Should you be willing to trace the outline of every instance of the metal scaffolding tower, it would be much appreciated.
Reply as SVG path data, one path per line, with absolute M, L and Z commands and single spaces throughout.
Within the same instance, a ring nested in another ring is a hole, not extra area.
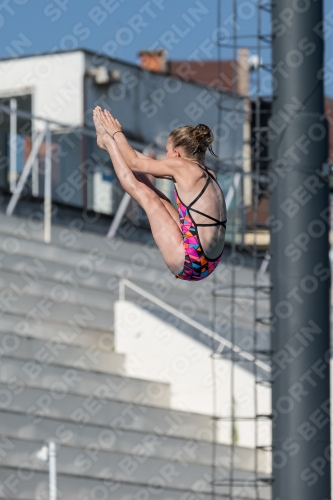
M 218 285 L 215 279 L 215 287 L 212 294 L 213 310 L 212 323 L 218 333 L 219 329 L 216 320 L 216 315 L 219 308 L 219 298 L 228 299 L 230 304 L 229 339 L 233 345 L 246 346 L 248 354 L 247 368 L 253 377 L 252 412 L 242 415 L 237 414 L 235 369 L 239 366 L 244 367 L 244 360 L 233 350 L 223 349 L 222 353 L 212 349 L 213 374 L 220 359 L 227 359 L 231 362 L 230 381 L 231 402 L 224 417 L 213 416 L 216 428 L 215 435 L 220 422 L 229 422 L 231 434 L 231 450 L 228 467 L 223 470 L 213 463 L 212 482 L 212 498 L 219 494 L 225 494 L 229 500 L 245 497 L 259 499 L 268 498 L 273 480 L 270 472 L 264 474 L 260 472 L 260 453 L 271 454 L 271 430 L 272 414 L 271 409 L 263 406 L 261 400 L 262 389 L 271 390 L 271 364 L 270 329 L 271 319 L 269 311 L 269 303 L 271 288 L 269 280 L 265 275 L 269 256 L 261 250 L 260 233 L 269 226 L 258 219 L 259 200 L 270 193 L 267 174 L 271 159 L 268 153 L 269 132 L 267 123 L 270 113 L 271 93 L 263 90 L 263 81 L 271 81 L 272 67 L 270 57 L 272 38 L 267 20 L 271 14 L 272 3 L 258 1 L 254 7 L 255 11 L 257 32 L 241 36 L 237 32 L 240 3 L 233 0 L 232 8 L 233 32 L 230 43 L 217 40 L 218 60 L 222 59 L 222 47 L 228 47 L 233 49 L 233 61 L 237 60 L 237 50 L 242 47 L 248 47 L 254 50 L 253 87 L 251 95 L 244 96 L 242 112 L 252 117 L 253 135 L 244 136 L 245 146 L 242 161 L 243 169 L 240 173 L 244 194 L 250 185 L 251 193 L 251 245 L 243 240 L 242 249 L 249 254 L 252 264 L 252 278 L 250 282 L 242 283 L 237 279 L 238 244 L 236 247 L 236 211 L 231 212 L 233 220 L 227 219 L 233 233 L 230 261 L 237 264 L 232 267 L 230 282 L 226 285 Z M 253 450 L 253 466 L 254 474 L 235 475 L 235 465 L 238 458 L 235 453 L 237 422 L 247 422 L 254 435 Z M 252 316 L 252 329 L 250 338 L 243 339 L 237 330 L 239 323 L 236 311 L 246 303 L 246 314 Z M 222 22 L 230 11 L 224 12 L 223 2 L 218 1 L 217 17 L 218 21 L 217 30 L 221 29 Z M 239 158 L 234 148 L 234 156 L 229 163 L 236 177 Z M 245 224 L 246 201 L 243 196 L 236 201 L 243 213 L 243 223 Z M 223 122 L 223 98 L 221 94 L 219 123 Z M 233 92 L 236 92 L 236 78 L 233 78 Z M 253 166 L 249 169 L 243 168 L 248 161 Z M 234 114 L 241 111 L 233 109 Z M 218 390 L 215 386 L 216 396 Z

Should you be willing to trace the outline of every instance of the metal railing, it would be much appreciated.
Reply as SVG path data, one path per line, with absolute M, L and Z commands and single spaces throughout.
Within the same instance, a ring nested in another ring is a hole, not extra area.
M 71 126 L 55 120 L 51 120 L 17 109 L 17 101 L 15 97 L 10 98 L 10 107 L 0 104 L 0 110 L 10 116 L 10 151 L 9 174 L 10 191 L 12 195 L 6 210 L 6 215 L 11 216 L 14 211 L 30 173 L 32 173 L 32 192 L 35 197 L 39 195 L 38 184 L 38 167 L 36 170 L 36 164 L 38 161 L 38 153 L 43 142 L 45 139 L 45 166 L 44 189 L 44 243 L 50 243 L 51 239 L 52 188 L 52 163 L 51 150 L 52 146 L 51 141 L 51 125 L 55 126 L 59 129 L 65 130 L 69 132 L 83 133 L 88 136 L 95 137 L 95 134 L 90 130 Z M 23 167 L 19 180 L 17 182 L 17 160 L 16 156 L 17 144 L 17 117 L 29 119 L 32 123 L 41 122 L 45 125 L 40 131 L 33 131 L 32 138 L 32 147 L 29 155 Z
M 96 134 L 93 130 L 82 127 L 75 127 L 55 120 L 51 120 L 17 109 L 17 101 L 15 97 L 10 98 L 10 106 L 0 104 L 0 110 L 10 116 L 10 130 L 9 139 L 10 150 L 9 173 L 9 190 L 12 195 L 6 210 L 6 215 L 11 216 L 13 213 L 21 195 L 24 187 L 30 174 L 32 174 L 32 193 L 35 198 L 39 195 L 38 176 L 38 154 L 43 141 L 45 141 L 45 166 L 44 189 L 44 243 L 50 243 L 51 239 L 52 188 L 52 162 L 51 125 L 59 130 L 69 133 L 73 132 L 93 138 L 96 138 Z M 31 120 L 32 124 L 37 122 L 45 124 L 39 132 L 33 128 L 32 133 L 32 147 L 29 155 L 24 165 L 18 181 L 17 180 L 17 121 L 18 117 Z M 109 239 L 114 236 L 128 205 L 130 198 L 126 192 L 116 213 L 107 235 Z M 142 144 L 132 140 L 129 143 L 135 148 L 142 149 Z
M 260 360 L 256 359 L 252 354 L 242 350 L 237 346 L 220 336 L 215 332 L 208 328 L 161 300 L 127 279 L 122 278 L 119 282 L 119 300 L 125 301 L 125 288 L 127 287 L 144 297 L 158 306 L 194 328 L 220 344 L 220 348 L 215 352 L 221 353 L 224 347 L 227 347 L 245 360 L 254 362 L 257 366 L 269 373 L 271 370 L 270 366 Z
M 16 206 L 29 175 L 37 158 L 39 149 L 45 137 L 45 171 L 44 194 L 44 241 L 48 244 L 51 240 L 51 181 L 51 136 L 48 123 L 46 123 L 45 128 L 37 135 L 28 158 L 24 166 L 18 182 L 16 184 L 16 170 L 11 170 L 10 172 L 12 196 L 6 210 L 6 215 L 11 216 Z M 14 155 L 12 152 L 11 159 Z M 14 181 L 12 180 L 15 175 Z

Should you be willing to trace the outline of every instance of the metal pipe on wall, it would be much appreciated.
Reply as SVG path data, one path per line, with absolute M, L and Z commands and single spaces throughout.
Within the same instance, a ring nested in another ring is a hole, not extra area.
M 273 80 L 275 96 L 270 124 L 272 168 L 270 172 L 271 188 L 270 206 L 272 226 L 271 234 L 272 324 L 273 375 L 272 398 L 273 420 L 273 499 L 289 500 L 327 500 L 331 499 L 330 474 L 330 370 L 329 366 L 330 352 L 330 294 L 329 231 L 329 194 L 328 179 L 320 172 L 328 154 L 328 128 L 324 114 L 323 81 L 322 75 L 324 44 L 321 28 L 323 21 L 323 0 L 299 2 L 280 0 L 272 5 L 273 45 Z

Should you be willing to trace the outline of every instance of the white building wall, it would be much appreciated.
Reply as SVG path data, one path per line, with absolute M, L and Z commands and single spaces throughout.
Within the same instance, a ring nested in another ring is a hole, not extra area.
M 84 52 L 79 51 L 60 54 L 51 54 L 0 61 L 0 97 L 4 96 L 32 94 L 32 113 L 43 118 L 57 121 L 74 126 L 83 126 L 84 109 L 83 88 L 84 82 L 85 60 Z

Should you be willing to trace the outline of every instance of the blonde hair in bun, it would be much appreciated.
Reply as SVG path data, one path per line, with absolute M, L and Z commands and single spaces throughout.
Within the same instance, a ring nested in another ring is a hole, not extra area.
M 198 124 L 196 127 L 192 126 L 186 126 L 180 127 L 174 130 L 169 134 L 169 138 L 175 148 L 182 147 L 187 157 L 195 157 L 199 162 L 203 162 L 205 158 L 205 154 L 207 149 L 215 156 L 217 156 L 213 151 L 211 146 L 214 140 L 214 135 L 210 128 L 204 124 Z

